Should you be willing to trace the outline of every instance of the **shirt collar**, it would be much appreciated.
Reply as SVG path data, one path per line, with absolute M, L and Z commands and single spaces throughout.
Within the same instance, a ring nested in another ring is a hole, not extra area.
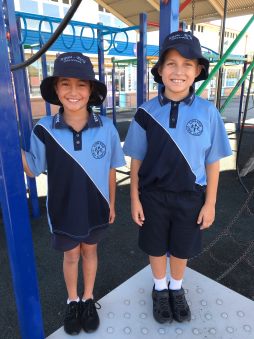
M 86 127 L 85 125 L 84 129 L 89 128 L 101 127 L 103 124 L 101 119 L 99 115 L 97 114 L 89 107 L 88 109 L 89 115 L 88 121 Z M 60 107 L 59 111 L 53 118 L 53 128 L 57 129 L 70 128 L 70 126 L 68 126 L 64 120 L 63 113 L 64 112 L 63 107 Z
M 190 106 L 194 100 L 195 98 L 195 94 L 194 89 L 191 85 L 189 92 L 189 94 L 182 100 L 177 103 L 183 102 L 188 105 Z M 165 90 L 165 86 L 164 85 L 161 89 L 161 90 L 158 97 L 160 102 L 161 106 L 163 106 L 169 103 L 173 102 L 173 100 L 168 99 L 164 94 Z

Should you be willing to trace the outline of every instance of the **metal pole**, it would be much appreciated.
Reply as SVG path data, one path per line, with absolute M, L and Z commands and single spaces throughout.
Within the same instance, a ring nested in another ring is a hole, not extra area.
M 224 46 L 225 28 L 227 12 L 227 4 L 228 4 L 227 0 L 224 0 L 224 13 L 222 21 L 222 28 L 220 38 L 220 59 L 222 58 L 223 54 Z M 217 81 L 217 85 L 216 100 L 216 106 L 218 110 L 220 109 L 221 95 L 222 86 L 223 76 L 223 68 L 222 66 L 219 70 Z
M 99 29 L 98 30 L 98 65 L 99 77 L 100 81 L 104 82 L 105 84 L 105 74 L 104 57 L 104 51 L 103 34 L 103 30 Z M 105 116 L 106 114 L 106 109 L 105 100 L 102 105 L 100 107 L 100 114 Z M 102 26 L 102 23 L 98 23 L 98 24 Z
M 116 127 L 116 101 L 115 94 L 116 96 L 115 79 L 115 59 L 113 56 L 111 60 L 112 62 L 112 110 L 113 122 Z
M 18 110 L 19 121 L 21 132 L 22 147 L 26 150 L 29 150 L 30 146 L 30 137 L 33 126 L 29 91 L 27 79 L 27 74 L 25 69 L 20 69 L 13 73 L 15 87 L 16 99 Z M 13 1 L 9 1 L 7 11 L 7 18 L 9 26 L 10 32 L 10 52 L 12 61 L 16 64 L 20 63 L 24 61 L 24 54 L 22 45 L 20 43 L 20 34 L 21 30 L 20 19 L 16 23 L 15 11 Z M 34 178 L 27 177 L 27 182 L 29 190 L 29 196 L 31 203 L 32 209 L 32 213 L 34 217 L 40 217 L 40 211 L 37 191 L 36 182 Z M 23 198 L 26 199 L 26 194 Z
M 243 82 L 241 88 L 240 99 L 239 108 L 238 119 L 237 128 L 238 132 L 240 130 L 241 120 L 242 109 L 244 93 L 245 86 L 245 82 Z M 244 61 L 243 70 L 243 75 L 246 71 L 247 65 L 247 55 L 245 55 L 246 60 Z
M 139 107 L 142 103 L 146 101 L 147 83 L 147 61 L 146 63 L 147 55 L 147 14 L 141 12 L 140 17 L 140 36 L 139 41 L 137 45 L 137 61 L 138 59 L 137 66 L 137 107 Z
M 46 54 L 44 54 L 46 53 L 42 54 L 41 59 L 42 71 L 43 79 L 45 79 L 48 75 L 47 69 L 47 65 Z M 45 102 L 46 114 L 47 116 L 51 116 L 51 108 L 50 104 L 46 101 Z M 41 40 L 40 43 L 40 48 L 41 48 L 43 44 Z
M 162 3 L 162 0 L 160 3 L 160 30 L 159 35 L 160 51 L 163 42 L 165 38 L 168 34 L 178 30 L 179 24 L 179 0 L 171 0 L 166 4 Z
M 165 4 L 161 1 L 160 2 L 160 30 L 159 35 L 160 53 L 158 54 L 161 54 L 161 50 L 162 44 L 164 40 L 168 34 L 178 30 L 179 24 L 179 0 L 172 0 Z M 161 85 L 160 84 L 159 87 L 159 91 L 161 87 Z
M 12 85 L 12 81 L 6 36 L 6 29 L 4 19 L 7 15 L 4 12 L 3 1 L 0 0 L 0 74 L 0 95 L 1 99 L 0 108 L 0 117 L 1 121 L 0 128 L 0 171 L 1 175 L 0 180 L 0 198 L 6 235 L 8 251 L 18 314 L 21 336 L 22 339 L 41 339 L 45 338 L 43 330 L 43 326 L 37 282 L 31 232 L 27 202 L 24 198 L 26 195 L 26 189 L 24 183 L 23 167 L 21 160 L 19 134 L 17 124 L 16 112 Z M 8 4 L 12 1 L 8 0 Z
M 248 90 L 247 92 L 245 106 L 243 115 L 242 124 L 240 131 L 238 143 L 237 147 L 236 166 L 237 174 L 240 182 L 243 187 L 248 194 L 249 192 L 249 191 L 245 185 L 240 175 L 239 166 L 239 159 L 242 140 L 245 124 L 246 119 L 247 115 L 249 100 L 250 94 L 253 78 L 253 68 L 252 68 L 250 76 Z

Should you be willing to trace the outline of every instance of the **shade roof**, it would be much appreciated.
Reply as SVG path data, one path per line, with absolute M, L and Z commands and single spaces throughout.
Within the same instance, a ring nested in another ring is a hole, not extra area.
M 160 0 L 94 0 L 100 5 L 113 14 L 128 25 L 128 26 L 139 25 L 139 13 L 144 12 L 148 14 L 148 22 L 159 23 Z M 194 23 L 208 22 L 208 21 L 220 19 L 223 17 L 224 0 L 195 0 L 195 7 L 194 12 L 195 16 Z M 254 0 L 228 0 L 227 11 L 227 17 L 232 17 L 245 15 L 254 13 Z M 180 12 L 180 20 L 190 24 L 192 20 L 192 1 Z M 181 0 L 180 5 L 184 4 L 186 0 Z

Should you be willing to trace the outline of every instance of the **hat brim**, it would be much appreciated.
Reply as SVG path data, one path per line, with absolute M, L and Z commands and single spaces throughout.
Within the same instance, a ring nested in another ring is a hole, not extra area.
M 170 49 L 174 49 L 178 51 L 184 58 L 191 59 L 197 59 L 199 63 L 199 64 L 203 66 L 201 71 L 199 75 L 195 78 L 194 82 L 196 82 L 207 79 L 209 74 L 209 60 L 208 60 L 201 55 L 190 49 L 188 45 L 182 45 L 176 44 L 171 46 L 169 46 L 171 47 L 165 50 L 164 50 L 156 64 L 155 64 L 151 70 L 151 72 L 154 77 L 154 81 L 158 83 L 163 84 L 162 79 L 159 73 L 159 68 L 162 64 L 162 60 L 165 55 Z
M 62 104 L 59 99 L 55 90 L 56 79 L 60 77 L 57 76 L 50 76 L 42 80 L 40 87 L 41 95 L 44 100 L 51 104 L 62 106 Z M 93 84 L 92 92 L 88 102 L 88 106 L 98 106 L 102 104 L 106 97 L 107 93 L 107 89 L 106 85 L 102 82 L 98 80 L 94 79 L 83 79 L 81 80 L 86 80 L 92 82 Z

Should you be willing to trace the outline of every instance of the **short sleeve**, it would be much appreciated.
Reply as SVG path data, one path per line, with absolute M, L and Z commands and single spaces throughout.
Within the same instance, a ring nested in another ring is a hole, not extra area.
M 120 167 L 125 165 L 124 153 L 123 152 L 121 145 L 119 136 L 117 131 L 113 125 L 112 131 L 111 148 L 111 155 L 110 168 L 115 168 Z
M 30 139 L 30 151 L 25 153 L 26 158 L 28 166 L 32 173 L 36 176 L 37 176 L 43 172 L 47 169 L 46 160 L 46 155 L 44 139 L 43 127 L 40 125 L 36 125 L 33 130 Z
M 206 151 L 206 161 L 205 159 L 206 164 L 210 164 L 219 160 L 222 158 L 232 155 L 232 152 L 229 141 L 224 124 L 224 123 L 220 115 L 220 114 L 216 108 L 214 108 L 211 115 L 211 124 L 210 128 L 211 134 L 211 144 L 210 148 Z
M 123 148 L 124 152 L 126 155 L 131 157 L 131 158 L 143 161 L 147 151 L 147 138 L 146 134 L 145 123 L 144 114 L 147 114 L 141 109 L 140 108 L 137 112 L 130 125 L 128 131 Z

